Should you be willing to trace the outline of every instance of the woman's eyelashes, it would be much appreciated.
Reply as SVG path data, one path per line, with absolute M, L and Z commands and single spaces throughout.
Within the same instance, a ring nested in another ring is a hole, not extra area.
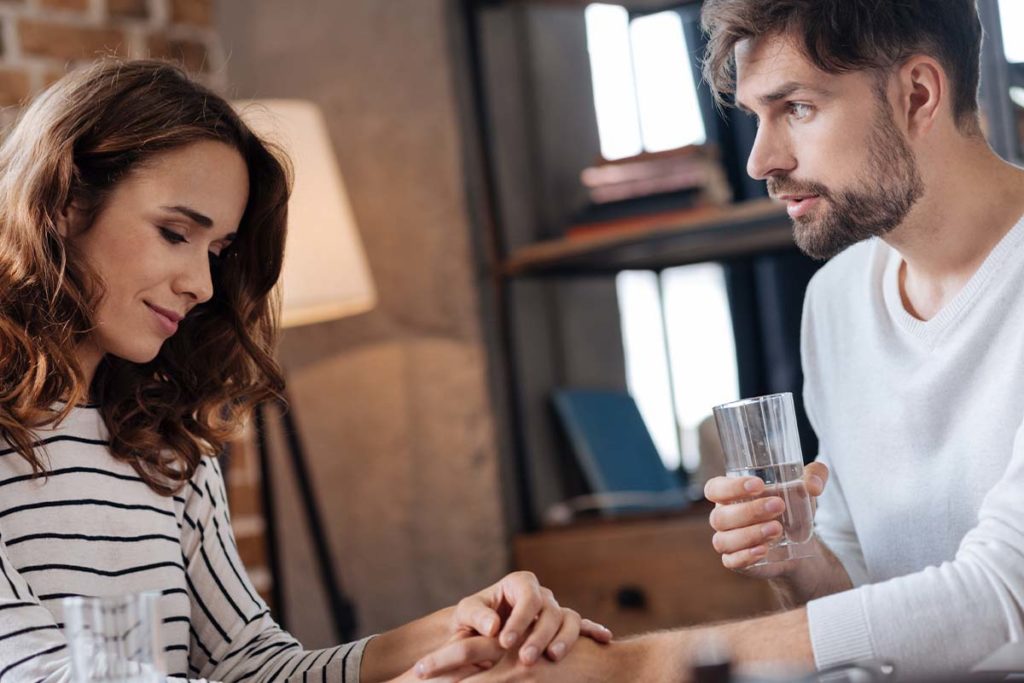
M 160 226 L 157 227 L 163 239 L 169 243 L 174 244 L 188 243 L 187 238 L 174 230 Z
M 161 226 L 157 226 L 162 238 L 169 243 L 174 245 L 181 244 L 188 244 L 189 240 L 183 235 L 177 232 L 172 229 Z M 208 257 L 213 262 L 219 262 L 223 254 L 223 250 L 219 251 L 208 251 Z

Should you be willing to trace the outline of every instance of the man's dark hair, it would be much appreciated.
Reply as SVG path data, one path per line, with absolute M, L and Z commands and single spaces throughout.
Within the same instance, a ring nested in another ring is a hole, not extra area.
M 743 40 L 781 34 L 794 38 L 812 64 L 823 71 L 836 74 L 871 69 L 882 75 L 914 54 L 925 54 L 934 58 L 943 66 L 951 83 L 953 116 L 960 131 L 971 134 L 978 132 L 978 93 L 982 28 L 975 0 L 707 0 L 702 11 L 702 26 L 709 38 L 703 68 L 704 76 L 720 105 L 726 103 L 725 95 L 735 91 L 735 46 Z

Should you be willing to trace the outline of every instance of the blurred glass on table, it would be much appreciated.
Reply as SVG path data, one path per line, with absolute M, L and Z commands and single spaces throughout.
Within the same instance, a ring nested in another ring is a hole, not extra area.
M 71 597 L 63 599 L 64 630 L 70 653 L 72 683 L 154 683 L 165 678 L 166 672 L 159 640 L 157 603 L 160 595 L 157 591 L 118 596 L 96 597 Z

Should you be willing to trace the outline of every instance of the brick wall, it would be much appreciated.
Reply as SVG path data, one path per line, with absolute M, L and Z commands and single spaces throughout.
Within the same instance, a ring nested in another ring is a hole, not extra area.
M 153 57 L 177 61 L 204 83 L 225 93 L 223 48 L 214 27 L 213 0 L 0 0 L 0 122 L 5 126 L 13 121 L 22 105 L 71 68 L 101 56 L 112 55 L 132 58 Z M 270 587 L 270 576 L 266 568 L 263 516 L 261 512 L 259 471 L 251 434 L 232 445 L 228 477 L 230 506 L 239 549 L 257 589 L 267 598 Z
M 62 75 L 70 67 L 103 55 L 115 55 L 133 58 L 150 57 L 171 59 L 181 63 L 204 82 L 215 88 L 222 88 L 224 54 L 213 26 L 213 0 L 0 0 L 0 102 L 6 123 L 12 119 L 16 108 Z

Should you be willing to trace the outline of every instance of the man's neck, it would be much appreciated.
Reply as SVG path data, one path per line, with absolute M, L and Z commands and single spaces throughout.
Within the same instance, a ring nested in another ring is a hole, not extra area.
M 926 192 L 903 224 L 886 236 L 884 240 L 900 253 L 904 261 L 900 269 L 900 290 L 904 306 L 911 315 L 923 320 L 931 319 L 961 290 L 992 250 L 1024 213 L 1024 172 L 1005 163 L 980 142 L 965 145 L 958 155 L 949 156 L 957 161 L 929 174 Z

